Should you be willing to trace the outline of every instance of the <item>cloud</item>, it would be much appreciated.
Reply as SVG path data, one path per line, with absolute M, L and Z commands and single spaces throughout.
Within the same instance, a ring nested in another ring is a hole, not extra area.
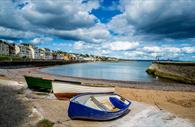
M 182 50 L 183 52 L 188 53 L 195 53 L 195 46 L 193 47 L 183 47 Z
M 193 11 L 195 8 L 195 2 L 192 0 L 178 0 L 180 1 L 172 0 L 173 1 L 165 0 L 122 0 L 115 2 L 110 1 L 113 4 L 103 3 L 106 1 L 98 0 L 55 0 L 57 1 L 49 0 L 8 0 L 6 1 L 0 0 L 0 39 L 17 40 L 31 40 L 32 43 L 43 46 L 45 42 L 50 42 L 44 45 L 55 49 L 59 48 L 62 50 L 80 53 L 85 53 L 132 58 L 154 59 L 156 56 L 160 56 L 173 58 L 184 57 L 186 54 L 191 60 L 195 52 L 194 42 L 195 40 L 195 12 Z M 107 18 L 103 23 L 100 18 Z M 96 14 L 101 14 L 95 16 L 94 10 L 96 10 Z
M 128 22 L 125 17 L 124 14 L 119 14 L 121 15 L 118 15 L 112 18 L 112 19 L 107 25 L 108 29 L 115 33 L 123 35 L 125 34 L 126 35 L 132 35 L 134 33 L 134 29 L 132 25 L 128 24 Z
M 76 42 L 75 42 L 73 46 L 74 49 L 80 49 L 84 48 L 84 42 L 80 41 Z
M 186 60 L 193 59 L 193 57 L 192 57 L 195 52 L 195 48 L 194 46 L 190 47 L 178 47 L 162 45 L 160 46 L 141 46 L 140 44 L 140 46 L 134 49 L 135 50 L 128 51 L 124 51 L 123 54 L 125 58 L 132 59 L 158 59 L 156 58 L 165 59 Z
M 149 59 L 149 58 L 145 52 L 139 51 L 132 51 L 130 52 L 124 52 L 124 56 L 125 56 L 129 59 Z
M 37 36 L 39 35 L 35 33 L 30 31 L 25 31 L 13 29 L 8 28 L 4 27 L 1 27 L 0 25 L 0 36 L 1 38 L 12 39 L 16 40 L 24 38 L 31 38 Z
M 195 47 L 194 46 L 192 47 L 171 47 L 169 46 L 170 47 L 166 46 L 161 45 L 163 46 L 148 46 L 142 47 L 144 48 L 140 50 L 142 50 L 149 53 L 158 53 L 163 52 L 178 53 L 187 53 L 188 54 L 195 53 Z
M 162 51 L 160 47 L 156 46 L 145 46 L 147 47 L 143 47 L 143 51 L 148 52 L 156 52 L 154 53 L 161 52 Z
M 174 0 L 171 1 L 167 0 L 149 0 L 151 1 L 145 0 L 123 0 L 125 1 L 121 1 L 122 10 L 123 12 L 122 16 L 126 21 L 127 19 L 128 24 L 134 27 L 135 31 L 134 35 L 147 35 L 158 36 L 158 38 L 169 38 L 178 39 L 193 38 L 195 33 L 195 12 L 193 11 L 195 8 L 195 1 L 193 0 L 178 0 L 180 1 Z
M 143 46 L 143 51 L 150 53 L 154 53 L 167 52 L 178 53 L 182 52 L 182 48 L 173 47 L 161 46 L 145 46 L 144 48 Z
M 125 42 L 118 41 L 117 42 L 113 42 L 105 44 L 104 48 L 107 48 L 111 50 L 117 50 L 115 51 L 126 50 L 130 50 L 138 47 L 139 45 L 139 43 L 137 42 L 131 42 L 123 41 Z
M 40 36 L 39 38 L 35 38 L 30 42 L 34 44 L 39 44 L 44 43 L 51 42 L 53 39 L 49 37 L 43 37 L 41 38 Z
M 65 39 L 73 40 L 78 41 L 84 41 L 90 43 L 102 43 L 102 42 L 110 37 L 110 33 L 109 32 L 106 28 L 105 25 L 101 24 L 98 24 L 97 22 L 97 24 L 90 28 L 86 28 L 71 30 L 58 30 L 52 29 L 45 31 L 47 34 L 51 34 L 59 37 Z M 41 31 L 44 32 L 44 31 L 45 30 Z
M 110 55 L 108 54 L 112 52 L 109 50 L 97 50 L 92 53 L 95 54 L 99 56 L 106 55 Z
M 74 0 L 72 1 L 66 1 L 58 0 L 54 2 L 53 0 L 43 0 L 41 1 L 32 1 L 26 6 L 22 9 L 22 13 L 23 17 L 31 23 L 31 24 L 45 28 L 59 29 L 62 30 L 70 30 L 78 28 L 81 28 L 90 27 L 94 25 L 96 20 L 95 16 L 89 14 L 89 13 L 84 7 L 88 5 L 83 6 L 81 2 L 81 1 Z M 92 4 L 87 4 L 90 5 Z
M 78 40 L 80 39 L 82 35 L 77 35 L 73 33 L 78 31 L 85 32 L 87 28 L 89 28 L 95 26 L 97 22 L 97 18 L 94 15 L 90 14 L 91 10 L 99 7 L 99 1 L 93 0 L 95 1 L 90 1 L 83 3 L 82 0 L 65 1 L 59 0 L 55 1 L 51 0 L 35 1 L 27 0 L 13 1 L 9 0 L 11 1 L 0 1 L 0 17 L 1 15 L 0 26 L 1 26 L 5 28 L 11 29 L 15 31 L 28 31 L 41 34 L 55 35 L 61 37 L 72 40 Z
M 91 1 L 81 2 L 86 4 L 83 4 L 83 5 L 85 9 L 86 10 L 90 12 L 94 9 L 96 9 L 100 7 L 100 5 L 99 0 L 93 0 Z
M 7 0 L 5 1 L 1 0 L 0 3 L 0 15 L 1 19 L 0 22 L 0 26 L 7 28 L 13 29 L 17 29 L 21 30 L 24 29 L 24 28 L 28 23 L 23 17 L 20 13 L 21 11 L 17 9 L 15 5 L 11 0 Z

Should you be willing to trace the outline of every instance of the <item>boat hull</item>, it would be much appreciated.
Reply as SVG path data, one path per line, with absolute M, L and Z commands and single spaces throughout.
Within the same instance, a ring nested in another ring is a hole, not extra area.
M 59 99 L 63 99 L 70 98 L 79 94 L 80 93 L 54 93 L 55 96 Z
M 31 89 L 39 91 L 46 91 L 51 90 L 52 86 L 52 80 L 48 79 L 45 79 L 38 77 L 24 76 L 27 83 L 29 89 Z
M 72 98 L 70 102 L 68 112 L 68 116 L 72 119 L 78 119 L 91 120 L 104 121 L 113 120 L 123 116 L 130 112 L 129 107 L 131 103 L 130 101 L 125 107 L 118 111 L 114 112 L 102 111 L 91 108 L 90 108 L 87 106 L 77 103 L 73 102 L 72 100 L 73 100 L 78 97 L 81 96 L 85 95 L 87 94 L 82 94 Z M 92 93 L 91 95 L 93 95 Z
M 59 99 L 63 99 L 70 98 L 76 95 L 83 93 L 113 93 L 115 91 L 114 87 L 101 87 L 89 86 L 85 86 L 83 85 L 79 82 L 73 82 L 65 81 L 61 81 L 57 80 L 59 81 L 52 81 L 52 87 L 54 95 Z

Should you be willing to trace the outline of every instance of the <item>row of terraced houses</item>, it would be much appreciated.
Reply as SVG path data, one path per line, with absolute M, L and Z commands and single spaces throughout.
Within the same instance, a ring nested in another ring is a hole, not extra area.
M 0 55 L 14 56 L 18 56 L 22 58 L 26 58 L 34 60 L 70 60 L 74 60 L 97 61 L 104 61 L 106 60 L 115 61 L 119 60 L 117 58 L 107 57 L 102 57 L 93 55 L 83 54 L 68 53 L 60 51 L 51 51 L 50 49 L 46 48 L 39 48 L 32 44 L 28 43 L 23 43 L 19 44 L 11 43 L 5 42 L 7 41 L 0 40 Z
M 56 59 L 73 60 L 77 58 L 72 54 L 69 54 L 57 51 L 51 51 L 50 49 L 46 48 L 39 48 L 32 44 L 26 43 L 17 44 L 13 43 L 9 43 L 5 41 L 1 40 L 0 41 L 0 55 L 7 55 L 18 56 L 23 58 L 34 59 Z

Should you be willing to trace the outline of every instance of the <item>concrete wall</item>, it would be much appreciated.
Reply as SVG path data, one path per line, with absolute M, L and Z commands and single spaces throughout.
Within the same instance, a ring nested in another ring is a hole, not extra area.
M 56 60 L 43 60 L 41 61 L 0 61 L 0 68 L 15 68 L 30 67 L 35 67 L 48 66 L 57 65 L 61 65 L 75 63 L 82 63 L 87 61 L 78 61 L 74 60 L 76 61 L 72 61 Z
M 153 62 L 152 65 L 145 71 L 148 72 L 150 74 L 152 74 L 159 77 L 166 78 L 174 80 L 181 82 L 193 84 L 195 85 L 195 62 Z

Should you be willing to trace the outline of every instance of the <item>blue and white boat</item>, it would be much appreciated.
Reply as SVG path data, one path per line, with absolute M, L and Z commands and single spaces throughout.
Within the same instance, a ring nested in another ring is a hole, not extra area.
M 68 114 L 71 119 L 77 119 L 96 120 L 103 121 L 107 120 L 111 120 L 117 118 L 126 114 L 130 111 L 129 108 L 131 102 L 117 94 L 111 93 L 88 93 L 84 94 L 81 94 L 74 97 L 70 99 L 70 102 L 68 110 Z

